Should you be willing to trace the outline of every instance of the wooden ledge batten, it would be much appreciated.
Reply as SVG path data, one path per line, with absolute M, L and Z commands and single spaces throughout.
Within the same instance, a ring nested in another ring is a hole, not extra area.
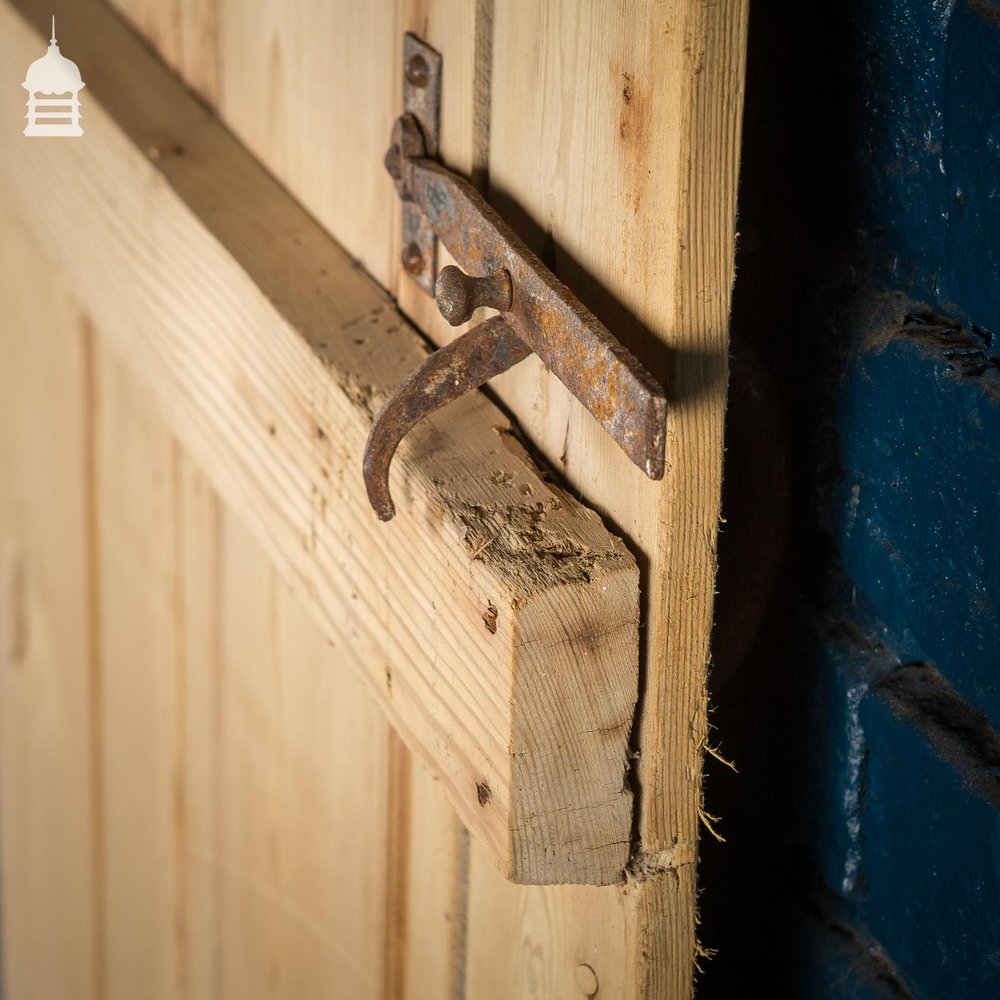
M 95 327 L 143 377 L 174 432 L 333 636 L 341 637 L 330 660 L 359 671 L 399 734 L 442 782 L 462 821 L 486 846 L 504 875 L 517 882 L 609 884 L 620 880 L 629 855 L 633 804 L 627 781 L 629 735 L 638 691 L 638 571 L 632 555 L 594 514 L 544 480 L 511 431 L 508 421 L 480 392 L 464 398 L 416 429 L 403 444 L 392 471 L 398 518 L 384 526 L 367 504 L 360 457 L 371 421 L 390 390 L 418 364 L 428 349 L 387 296 L 99 0 L 81 0 L 60 16 L 60 39 L 88 82 L 81 114 L 85 135 L 72 141 L 30 140 L 8 127 L 0 138 L 0 183 L 45 255 L 63 272 Z M 4 66 L 26 66 L 43 51 L 50 10 L 33 0 L 0 0 L 0 49 Z M 8 87 L 2 96 L 4 121 L 20 121 L 24 94 Z

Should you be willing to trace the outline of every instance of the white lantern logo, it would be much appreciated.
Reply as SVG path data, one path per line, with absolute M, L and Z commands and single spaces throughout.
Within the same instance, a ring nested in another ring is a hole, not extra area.
M 80 125 L 79 91 L 85 86 L 76 64 L 61 55 L 55 36 L 55 16 L 52 20 L 52 35 L 49 47 L 45 55 L 30 65 L 22 86 L 29 92 L 27 124 L 23 134 L 29 136 L 79 136 L 84 133 Z

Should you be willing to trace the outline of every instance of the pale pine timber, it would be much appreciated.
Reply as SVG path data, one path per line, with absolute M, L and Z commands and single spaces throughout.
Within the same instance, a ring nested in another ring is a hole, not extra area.
M 506 875 L 521 882 L 616 882 L 628 857 L 632 799 L 625 782 L 627 743 L 636 690 L 637 576 L 633 558 L 594 515 L 542 480 L 495 409 L 476 394 L 416 431 L 398 458 L 394 486 L 401 516 L 389 527 L 378 524 L 365 502 L 356 466 L 373 412 L 393 385 L 421 359 L 424 349 L 384 296 L 104 7 L 84 1 L 63 19 L 77 58 L 89 68 L 87 142 L 48 144 L 8 137 L 0 147 L 3 185 L 65 271 L 82 303 L 148 385 L 177 436 L 205 468 L 215 485 L 330 629 L 352 634 L 357 663 L 379 703 L 410 748 L 441 777 L 451 802 Z M 27 63 L 40 44 L 41 6 L 27 2 L 0 7 L 0 46 L 9 64 Z M 499 610 L 495 634 L 482 619 L 492 606 Z M 3 108 L 15 115 L 16 93 Z
M 625 966 L 625 997 L 648 998 L 689 996 L 698 957 L 696 865 L 702 813 L 701 771 L 708 730 L 705 682 L 709 659 L 723 452 L 730 299 L 733 277 L 737 177 L 747 20 L 746 0 L 706 4 L 698 0 L 635 0 L 581 5 L 565 0 L 527 7 L 497 4 L 493 48 L 489 172 L 493 203 L 668 388 L 667 474 L 660 484 L 641 477 L 563 387 L 538 365 L 521 366 L 494 386 L 536 445 L 633 545 L 643 565 L 643 692 L 636 734 L 637 848 L 619 904 L 628 929 L 624 937 L 615 936 L 616 916 L 610 911 L 606 934 L 624 948 L 610 963 L 603 955 L 595 970 Z M 493 900 L 477 896 L 474 879 L 469 926 Z M 559 890 L 571 908 L 586 889 Z
M 0 457 L 9 474 L 0 479 L 0 637 L 0 703 L 3 912 L 4 996 L 238 1000 L 288 995 L 300 1000 L 384 998 L 383 885 L 387 879 L 385 746 L 396 738 L 354 673 L 340 669 L 346 643 L 328 641 L 171 437 L 140 378 L 124 366 L 66 292 L 59 270 L 41 255 L 0 198 L 2 341 Z M 351 760 L 351 768 L 331 770 L 329 760 Z
M 77 997 L 81 1000 L 103 1000 L 102 927 L 101 776 L 94 734 L 99 712 L 100 673 L 92 567 L 96 538 L 90 491 L 94 405 L 87 388 L 94 334 L 44 260 L 27 250 L 26 239 L 0 192 L 0 462 L 0 748 L 0 903 L 2 907 L 2 995 L 13 998 Z M 59 339 L 35 335 L 39 328 L 61 331 Z
M 0 595 L 0 662 L 3 666 L 1 812 L 2 816 L 4 996 L 233 1000 L 286 996 L 300 1000 L 451 996 L 448 951 L 447 877 L 432 849 L 447 839 L 424 827 L 420 814 L 442 791 L 428 776 L 418 802 L 387 805 L 387 749 L 400 743 L 354 673 L 341 668 L 350 640 L 328 640 L 170 435 L 140 378 L 124 366 L 66 292 L 59 270 L 40 254 L 0 200 L 5 235 L 0 286 L 3 391 L 0 395 L 0 459 L 10 474 L 0 479 L 0 536 L 7 558 Z M 428 892 L 410 892 L 408 921 L 420 936 L 434 933 L 432 946 L 404 954 L 413 992 L 393 993 L 386 982 L 385 886 L 395 880 L 386 843 L 397 825 L 408 843 L 420 844 L 419 882 L 429 880 Z M 93 640 L 85 641 L 75 625 L 83 618 Z
M 167 63 L 179 73 L 191 87 L 209 103 L 216 104 L 219 98 L 219 0 L 110 0 L 111 4 L 128 15 L 138 31 L 153 45 Z
M 701 806 L 701 760 L 707 733 L 705 690 L 722 457 L 729 305 L 733 271 L 736 187 L 747 23 L 747 0 L 513 4 L 479 0 L 399 0 L 399 32 L 413 29 L 444 55 L 441 155 L 449 166 L 490 180 L 490 198 L 510 223 L 673 391 L 667 443 L 671 471 L 663 484 L 647 484 L 563 387 L 532 358 L 491 385 L 540 448 L 589 502 L 596 504 L 643 558 L 644 686 L 642 723 L 636 733 L 639 845 L 627 891 L 608 890 L 594 899 L 587 889 L 506 889 L 493 879 L 490 862 L 473 847 L 470 882 L 469 989 L 484 997 L 531 995 L 531 984 L 544 983 L 541 995 L 577 996 L 573 956 L 590 954 L 603 989 L 638 998 L 689 995 L 697 952 L 695 868 Z M 294 4 L 270 0 L 268 31 L 259 31 L 260 15 L 239 0 L 222 0 L 222 113 L 351 253 L 375 264 L 380 280 L 388 257 L 401 307 L 439 344 L 455 335 L 398 266 L 398 220 L 365 226 L 324 187 L 325 164 L 336 163 L 340 175 L 362 172 L 384 152 L 385 136 L 374 124 L 399 114 L 399 45 L 386 31 L 387 5 L 360 30 L 340 34 L 336 7 L 317 0 Z M 338 129 L 312 129 L 311 88 L 339 96 L 350 92 L 362 74 L 382 73 L 376 86 L 365 86 L 364 114 L 338 119 Z M 247 86 L 272 99 L 268 133 L 240 97 Z M 308 87 L 285 70 L 305 58 L 311 60 Z M 364 173 L 366 186 L 386 183 L 378 174 Z M 500 899 L 513 909 L 507 919 L 497 912 Z M 528 920 L 531 912 L 551 914 L 550 921 Z M 520 926 L 523 946 L 508 942 Z
M 99 331 L 92 393 L 100 402 L 95 441 L 103 682 L 102 725 L 108 1000 L 185 997 L 242 1000 L 280 996 L 374 1000 L 383 996 L 382 894 L 370 888 L 384 882 L 387 802 L 382 782 L 388 727 L 354 675 L 344 671 L 339 639 L 329 643 L 281 581 L 260 548 L 225 508 L 167 429 L 143 382 L 105 345 Z M 325 763 L 346 755 L 354 760 L 352 772 L 331 774 Z
M 650 368 L 673 373 L 682 412 L 668 444 L 679 466 L 694 472 L 665 491 L 631 497 L 630 469 L 619 480 L 615 456 L 560 387 L 525 363 L 506 376 L 496 391 L 587 498 L 601 504 L 649 561 L 651 588 L 643 594 L 649 669 L 642 728 L 635 741 L 642 753 L 640 824 L 643 842 L 629 890 L 506 889 L 493 878 L 492 863 L 473 847 L 470 890 L 477 913 L 469 922 L 470 983 L 497 996 L 528 995 L 527 984 L 544 983 L 554 996 L 577 996 L 573 956 L 590 955 L 605 992 L 626 977 L 621 996 L 683 996 L 690 990 L 695 908 L 694 857 L 705 723 L 703 681 L 714 558 L 725 349 L 732 257 L 746 22 L 745 0 L 706 6 L 690 0 L 651 4 L 548 4 L 508 11 L 485 0 L 406 0 L 397 30 L 415 29 L 444 54 L 447 70 L 442 148 L 449 165 L 482 172 L 482 128 L 470 145 L 469 97 L 482 92 L 483 60 L 474 60 L 483 21 L 504 20 L 494 34 L 491 134 L 494 195 L 506 215 L 517 202 L 526 207 L 517 226 L 598 313 L 610 297 L 591 297 L 574 258 L 645 324 L 630 344 Z M 336 8 L 319 0 L 303 0 L 288 17 L 284 0 L 249 7 L 240 0 L 222 0 L 222 110 L 241 137 L 258 128 L 254 149 L 272 169 L 293 162 L 281 179 L 354 254 L 376 262 L 380 279 L 398 226 L 363 226 L 325 183 L 328 162 L 377 186 L 386 180 L 365 168 L 384 153 L 385 138 L 370 115 L 390 121 L 398 111 L 398 60 L 385 55 L 400 39 L 386 35 L 384 13 L 340 42 Z M 340 116 L 337 129 L 309 129 L 315 87 L 334 95 L 352 94 L 359 71 L 385 73 L 377 87 L 365 84 L 364 114 Z M 405 309 L 436 339 L 452 336 L 402 275 L 394 283 Z M 281 95 L 269 104 L 270 134 L 241 95 L 249 85 L 262 95 Z M 522 916 L 497 933 L 500 899 Z M 309 73 L 292 77 L 285 68 L 312 54 Z M 676 357 L 657 360 L 653 340 L 672 345 Z M 188 16 L 187 2 L 167 0 L 176 17 Z M 552 914 L 552 920 L 525 922 L 528 911 Z M 522 927 L 523 948 L 504 934 Z M 120 0 L 121 8 L 143 7 L 143 0 Z M 603 317 L 619 331 L 615 312 Z

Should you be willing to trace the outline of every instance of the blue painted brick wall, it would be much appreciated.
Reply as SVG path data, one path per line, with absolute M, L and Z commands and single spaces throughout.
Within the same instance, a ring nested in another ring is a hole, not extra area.
M 852 0 L 805 19 L 801 6 L 779 0 L 753 6 L 734 329 L 765 359 L 785 409 L 792 475 L 788 555 L 777 597 L 751 655 L 715 695 L 714 734 L 741 773 L 709 768 L 706 801 L 728 843 L 705 842 L 702 942 L 719 950 L 700 981 L 703 996 L 736 996 L 752 984 L 767 996 L 1000 998 L 1000 360 L 1000 117 L 1000 0 Z M 726 512 L 730 536 L 739 532 L 739 509 Z

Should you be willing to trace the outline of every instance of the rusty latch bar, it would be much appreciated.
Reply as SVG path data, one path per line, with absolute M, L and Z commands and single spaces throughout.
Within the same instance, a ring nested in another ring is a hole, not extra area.
M 389 466 L 396 447 L 411 427 L 434 410 L 476 388 L 534 352 L 620 444 L 630 459 L 652 479 L 662 479 L 664 468 L 666 397 L 661 387 L 641 365 L 517 237 L 468 181 L 431 159 L 423 123 L 408 111 L 396 121 L 386 165 L 408 212 L 416 211 L 432 237 L 440 239 L 461 267 L 444 267 L 435 284 L 435 298 L 442 313 L 453 326 L 466 322 L 479 307 L 488 306 L 501 313 L 435 353 L 398 387 L 375 421 L 366 448 L 364 470 L 368 495 L 380 519 L 389 520 L 395 514 L 388 487 Z M 418 53 L 429 66 L 424 44 L 408 34 L 404 56 L 411 62 Z M 413 248 L 404 241 L 403 266 L 429 291 L 424 272 L 416 272 L 407 262 Z M 440 60 L 437 56 L 437 94 L 440 89 Z M 437 119 L 429 127 L 436 143 Z M 427 119 L 428 105 L 422 105 L 423 118 Z

